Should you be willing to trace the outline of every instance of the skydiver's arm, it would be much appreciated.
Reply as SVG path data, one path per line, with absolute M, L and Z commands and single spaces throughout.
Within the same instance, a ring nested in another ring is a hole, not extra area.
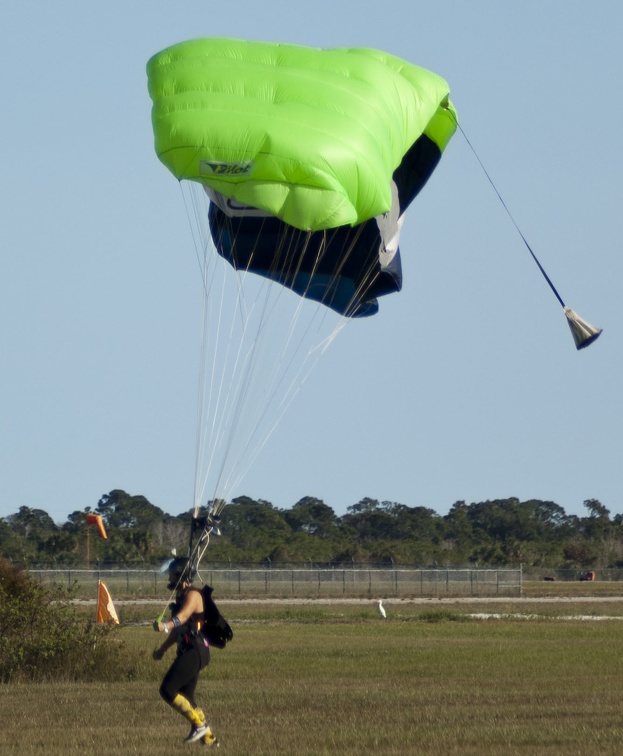
M 176 618 L 182 626 L 183 625 L 190 620 L 193 614 L 202 614 L 204 610 L 202 594 L 196 590 L 189 590 L 186 594 L 181 608 L 172 622 L 173 623 Z M 177 627 L 177 623 L 173 626 Z
M 176 638 L 176 633 L 170 633 L 160 647 L 154 651 L 152 655 L 155 660 L 161 660 L 169 648 L 175 644 Z
M 163 622 L 153 622 L 154 631 L 168 633 L 175 630 L 186 623 L 190 619 L 193 614 L 200 614 L 204 611 L 202 595 L 199 591 L 193 590 L 186 593 L 182 606 L 178 613 L 170 620 Z

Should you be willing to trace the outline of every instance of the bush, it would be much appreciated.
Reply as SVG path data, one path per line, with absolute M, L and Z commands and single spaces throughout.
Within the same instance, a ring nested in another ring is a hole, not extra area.
M 58 593 L 54 594 L 38 584 L 19 567 L 0 558 L 0 681 L 87 680 L 127 677 L 127 664 L 123 644 L 119 643 L 112 628 L 98 625 L 87 619 L 79 617 L 67 600 Z

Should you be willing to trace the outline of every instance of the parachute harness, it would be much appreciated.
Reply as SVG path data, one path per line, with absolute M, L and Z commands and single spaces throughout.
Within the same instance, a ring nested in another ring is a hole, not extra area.
M 205 583 L 199 572 L 199 565 L 208 547 L 211 534 L 221 535 L 218 525 L 220 519 L 217 515 L 209 514 L 204 517 L 193 517 L 191 523 L 191 532 L 188 550 L 189 555 L 184 567 L 177 575 L 177 579 L 167 603 L 156 620 L 161 623 L 166 612 L 170 607 L 180 585 L 185 581 L 190 582 L 189 578 L 195 574 L 200 578 L 201 582 Z M 161 568 L 161 572 L 170 570 L 176 559 L 175 557 Z M 200 534 L 195 540 L 195 533 Z M 174 626 L 176 618 L 174 618 Z

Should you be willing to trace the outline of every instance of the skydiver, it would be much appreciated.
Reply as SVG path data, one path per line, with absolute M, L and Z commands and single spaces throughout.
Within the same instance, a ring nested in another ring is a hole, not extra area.
M 152 653 L 154 660 L 161 660 L 168 649 L 177 643 L 177 655 L 162 682 L 159 692 L 164 701 L 189 721 L 191 726 L 190 734 L 185 738 L 185 743 L 193 743 L 200 740 L 207 745 L 218 748 L 218 740 L 206 721 L 204 713 L 197 705 L 195 699 L 195 691 L 200 671 L 210 663 L 210 654 L 208 641 L 201 632 L 204 616 L 204 599 L 201 591 L 191 586 L 196 573 L 187 559 L 178 557 L 170 563 L 168 573 L 168 589 L 176 591 L 175 602 L 170 605 L 172 615 L 171 619 L 164 622 L 154 621 L 153 626 L 155 631 L 167 633 L 167 637 L 162 645 Z

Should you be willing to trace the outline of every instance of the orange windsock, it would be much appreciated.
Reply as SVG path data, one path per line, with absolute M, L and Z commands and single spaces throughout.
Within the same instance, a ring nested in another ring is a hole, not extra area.
M 106 532 L 101 515 L 93 513 L 87 513 L 86 518 L 87 524 L 95 524 L 102 538 L 106 540 L 107 536 Z

